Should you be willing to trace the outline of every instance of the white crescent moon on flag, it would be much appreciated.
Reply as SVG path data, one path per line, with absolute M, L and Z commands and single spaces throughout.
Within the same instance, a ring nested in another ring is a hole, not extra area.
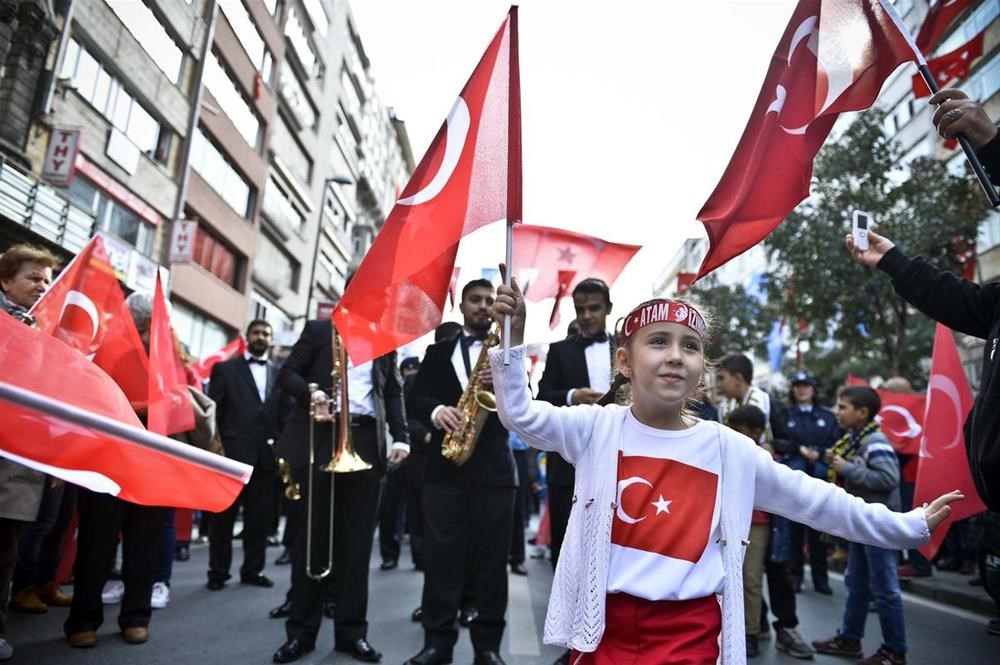
M 422 204 L 432 199 L 440 193 L 447 183 L 458 163 L 464 148 L 471 123 L 469 109 L 464 99 L 459 96 L 448 115 L 446 122 L 447 126 L 445 153 L 438 171 L 425 187 L 413 195 L 396 201 L 398 204 L 410 206 Z
M 961 406 L 961 399 L 956 385 L 951 379 L 943 375 L 937 374 L 931 376 L 928 386 L 928 397 L 936 389 L 942 392 L 952 401 L 955 412 L 956 424 L 954 435 L 951 441 L 946 445 L 940 447 L 940 450 L 947 450 L 952 448 L 961 443 L 963 435 L 962 428 L 962 422 L 963 416 Z
M 635 524 L 645 519 L 645 516 L 638 518 L 634 518 L 626 513 L 622 505 L 622 495 L 625 489 L 633 484 L 640 483 L 644 484 L 652 488 L 652 484 L 648 481 L 640 477 L 631 477 L 618 482 L 616 504 L 617 502 L 616 515 L 620 520 L 628 524 Z
M 81 292 L 72 290 L 67 293 L 59 318 L 61 320 L 66 310 L 69 306 L 74 305 L 80 308 L 87 314 L 91 321 L 92 327 L 91 337 L 89 341 L 93 341 L 96 337 L 99 331 L 99 315 L 96 307 L 91 299 Z
M 888 405 L 882 407 L 881 412 L 890 412 L 897 413 L 904 418 L 908 430 L 901 432 L 891 432 L 895 435 L 910 438 L 918 436 L 922 433 L 922 428 L 908 409 L 898 405 Z M 881 426 L 885 429 L 883 423 L 883 418 L 880 414 L 877 418 Z
M 810 16 L 803 21 L 798 27 L 795 32 L 790 43 L 789 52 L 787 60 L 789 66 L 791 65 L 791 61 L 800 42 L 807 37 L 810 37 L 816 29 L 818 21 L 818 16 Z M 815 49 L 811 41 L 806 44 L 815 54 Z

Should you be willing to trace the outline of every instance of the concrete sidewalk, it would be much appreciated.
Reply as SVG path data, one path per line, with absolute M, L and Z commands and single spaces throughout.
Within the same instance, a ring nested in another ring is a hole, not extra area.
M 900 578 L 901 590 L 932 600 L 964 609 L 985 614 L 992 617 L 997 617 L 997 607 L 981 585 L 972 586 L 969 582 L 978 579 L 978 575 L 962 575 L 956 572 L 947 572 L 935 570 L 933 576 L 920 578 Z

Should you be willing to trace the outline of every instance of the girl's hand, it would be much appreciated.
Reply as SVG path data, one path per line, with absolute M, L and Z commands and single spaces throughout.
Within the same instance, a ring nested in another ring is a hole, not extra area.
M 870 267 L 876 267 L 879 262 L 886 253 L 895 246 L 893 242 L 869 229 L 868 233 L 869 245 L 869 250 L 862 251 L 854 246 L 853 235 L 848 233 L 845 237 L 845 242 L 847 247 L 855 261 Z
M 929 530 L 933 533 L 936 528 L 951 514 L 951 509 L 948 504 L 965 498 L 961 492 L 957 490 L 943 495 L 939 497 L 928 505 L 924 503 L 925 516 Z
M 497 289 L 497 294 L 492 309 L 492 315 L 499 324 L 502 332 L 504 318 L 507 314 L 511 316 L 510 346 L 517 346 L 523 344 L 524 330 L 526 314 L 525 301 L 516 280 L 512 279 L 511 288 L 502 283 Z M 499 267 L 502 276 L 506 282 L 506 266 L 502 262 Z

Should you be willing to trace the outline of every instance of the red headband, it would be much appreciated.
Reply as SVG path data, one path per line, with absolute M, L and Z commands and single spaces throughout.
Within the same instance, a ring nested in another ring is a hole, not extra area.
M 709 336 L 707 326 L 700 312 L 690 305 L 672 300 L 658 299 L 642 305 L 635 309 L 625 318 L 621 331 L 623 344 L 633 334 L 641 328 L 654 323 L 666 322 L 671 323 L 678 323 L 691 329 L 704 340 Z

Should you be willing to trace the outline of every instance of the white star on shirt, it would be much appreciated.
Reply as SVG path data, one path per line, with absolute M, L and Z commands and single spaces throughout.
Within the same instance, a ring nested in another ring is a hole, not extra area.
M 653 502 L 650 504 L 656 507 L 656 516 L 663 512 L 670 514 L 669 507 L 673 500 L 665 500 L 661 494 L 657 502 Z

